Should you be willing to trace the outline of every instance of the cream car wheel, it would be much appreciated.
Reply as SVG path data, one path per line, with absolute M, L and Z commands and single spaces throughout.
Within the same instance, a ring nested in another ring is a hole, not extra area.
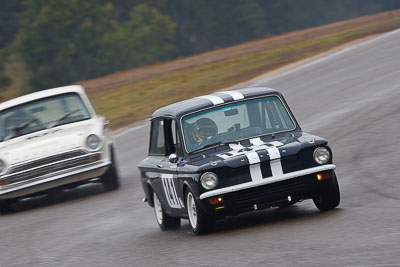
M 188 188 L 186 194 L 186 207 L 189 220 L 191 228 L 195 235 L 199 235 L 208 233 L 214 230 L 215 224 L 215 219 L 211 214 L 207 213 L 200 207 L 193 194 Z
M 156 220 L 161 230 L 164 231 L 172 229 L 175 229 L 180 227 L 180 221 L 181 219 L 177 217 L 172 217 L 166 214 L 166 213 L 158 196 L 154 191 L 153 194 L 153 199 L 154 209 Z
M 153 193 L 154 201 L 154 208 L 156 219 L 159 225 L 161 225 L 163 222 L 163 212 L 161 204 L 156 194 L 157 193 Z
M 193 229 L 196 229 L 197 225 L 197 213 L 196 204 L 192 193 L 190 191 L 187 196 L 187 209 L 190 223 Z

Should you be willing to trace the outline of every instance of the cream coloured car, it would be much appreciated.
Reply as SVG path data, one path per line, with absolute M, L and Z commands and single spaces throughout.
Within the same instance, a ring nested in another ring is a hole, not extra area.
M 77 85 L 73 85 L 40 91 L 0 103 L 0 212 L 4 213 L 10 210 L 11 204 L 21 198 L 52 192 L 58 189 L 73 188 L 86 182 L 102 182 L 107 190 L 118 189 L 119 184 L 112 140 L 107 127 L 108 123 L 105 118 L 97 114 L 83 88 Z

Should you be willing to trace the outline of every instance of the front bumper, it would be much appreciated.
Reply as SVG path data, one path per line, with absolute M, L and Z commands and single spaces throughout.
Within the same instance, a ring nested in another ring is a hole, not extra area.
M 293 201 L 310 198 L 323 188 L 327 186 L 331 183 L 334 176 L 335 165 L 329 164 L 281 175 L 262 179 L 263 180 L 249 182 L 206 192 L 200 195 L 204 208 L 210 212 L 222 215 L 239 213 L 246 210 L 266 206 L 272 206 L 287 202 L 289 198 Z M 316 180 L 316 173 L 331 171 L 330 179 L 321 181 Z M 216 205 L 212 205 L 208 203 L 208 198 L 219 196 L 223 197 L 223 202 Z
M 102 160 L 96 162 L 73 168 L 60 172 L 49 174 L 44 177 L 38 177 L 19 183 L 2 186 L 0 186 L 0 199 L 7 199 L 31 195 L 32 194 L 49 189 L 69 184 L 80 182 L 101 176 L 105 173 L 108 167 L 112 162 L 109 160 Z

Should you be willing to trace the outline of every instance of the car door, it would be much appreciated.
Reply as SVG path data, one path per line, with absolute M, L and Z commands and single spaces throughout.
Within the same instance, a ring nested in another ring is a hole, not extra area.
M 150 149 L 154 151 L 157 150 L 158 155 L 163 154 L 162 157 L 159 157 L 160 162 L 154 162 L 157 168 L 158 178 L 153 183 L 153 188 L 156 192 L 165 210 L 170 212 L 180 214 L 184 206 L 179 187 L 179 183 L 177 179 L 177 161 L 169 159 L 172 154 L 176 155 L 176 131 L 175 120 L 168 118 L 163 118 L 161 119 L 153 120 L 152 129 L 157 132 L 157 137 L 153 140 L 155 143 Z

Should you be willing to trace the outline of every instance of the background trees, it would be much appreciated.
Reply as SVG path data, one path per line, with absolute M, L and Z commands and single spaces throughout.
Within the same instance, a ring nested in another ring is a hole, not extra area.
M 111 3 L 100 4 L 98 1 L 92 0 L 83 1 L 79 0 L 60 0 L 44 1 L 30 0 L 24 2 L 24 10 L 20 16 L 20 29 L 17 36 L 18 50 L 21 54 L 32 71 L 31 86 L 36 89 L 63 85 L 72 82 L 104 75 L 117 70 L 136 66 L 170 58 L 173 53 L 174 45 L 170 42 L 174 35 L 175 24 L 155 9 L 142 4 L 133 7 L 129 15 L 129 19 L 119 24 L 114 17 L 114 10 Z
M 172 58 L 175 52 L 175 47 L 173 43 L 175 32 L 176 24 L 171 21 L 168 17 L 162 14 L 156 9 L 148 7 L 146 4 L 139 4 L 133 7 L 129 13 L 129 19 L 121 23 L 116 38 L 115 47 L 119 51 L 113 60 L 118 62 L 118 68 L 123 69 L 131 68 L 143 64 L 150 64 L 158 61 Z
M 116 24 L 112 18 L 112 5 L 98 5 L 95 1 L 65 0 L 40 1 L 33 0 L 25 2 L 26 6 L 20 17 L 20 30 L 17 37 L 18 49 L 33 73 L 31 80 L 32 87 L 38 88 L 58 86 L 69 82 L 105 74 L 113 70 L 112 66 L 113 48 L 113 35 L 116 30 Z
M 42 89 L 100 76 L 116 71 L 187 55 L 236 44 L 274 34 L 300 29 L 400 7 L 400 1 L 396 0 L 273 0 L 143 0 L 23 0 L 3 0 L 0 12 L 0 56 L 0 88 L 9 86 L 11 81 L 1 68 L 7 61 L 7 55 L 18 53 L 30 70 L 30 84 L 33 89 Z

